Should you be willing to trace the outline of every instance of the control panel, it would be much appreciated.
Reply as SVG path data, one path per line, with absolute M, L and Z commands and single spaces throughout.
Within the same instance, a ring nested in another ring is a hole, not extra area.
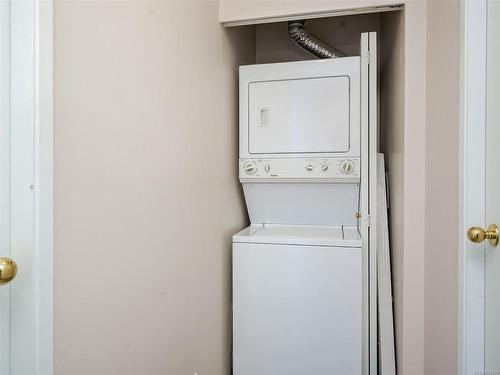
M 316 181 L 320 181 L 359 182 L 360 176 L 360 158 L 339 158 L 307 158 L 259 159 L 240 159 L 239 166 L 239 176 L 241 181 L 247 181 L 264 180 L 268 182 L 272 180 L 283 181 L 306 181 L 310 179 Z

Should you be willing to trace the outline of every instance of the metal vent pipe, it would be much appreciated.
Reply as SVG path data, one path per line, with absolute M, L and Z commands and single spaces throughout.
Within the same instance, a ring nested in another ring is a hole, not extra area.
M 330 58 L 334 58 L 346 56 L 346 54 L 330 46 L 326 43 L 318 39 L 313 36 L 306 30 L 304 25 L 306 21 L 302 20 L 296 21 L 288 21 L 288 27 L 289 35 L 297 45 L 313 55 L 319 58 L 325 59 Z

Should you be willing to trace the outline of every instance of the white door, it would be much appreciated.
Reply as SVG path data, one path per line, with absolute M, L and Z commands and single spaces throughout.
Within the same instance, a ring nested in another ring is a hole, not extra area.
M 500 1 L 471 2 L 465 4 L 465 46 L 464 129 L 464 230 L 467 230 L 467 237 L 464 243 L 464 277 L 465 307 L 464 311 L 463 374 L 478 375 L 483 374 L 500 375 L 500 247 L 498 243 L 500 220 L 500 71 L 497 66 L 500 56 Z
M 500 71 L 498 65 L 500 57 L 500 41 L 498 37 L 500 33 L 500 1 L 489 1 L 487 11 L 487 56 L 486 73 L 487 79 L 486 102 L 486 158 L 485 225 L 500 225 Z M 485 258 L 485 370 L 493 370 L 500 375 L 500 249 L 497 244 L 493 246 L 486 241 Z M 497 237 L 496 243 L 498 243 L 498 232 Z
M 34 214 L 34 11 L 34 3 L 27 1 L 0 1 L 0 206 L 0 375 L 35 375 L 34 302 L 33 258 L 35 241 Z M 14 265 L 10 259 L 17 263 L 18 271 L 14 280 Z

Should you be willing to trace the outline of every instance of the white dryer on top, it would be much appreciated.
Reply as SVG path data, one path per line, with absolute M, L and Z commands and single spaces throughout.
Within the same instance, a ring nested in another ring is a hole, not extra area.
M 285 63 L 240 66 L 240 180 L 245 181 L 253 181 L 261 179 L 311 179 L 359 181 L 360 147 L 360 57 L 349 57 L 340 59 L 317 60 Z

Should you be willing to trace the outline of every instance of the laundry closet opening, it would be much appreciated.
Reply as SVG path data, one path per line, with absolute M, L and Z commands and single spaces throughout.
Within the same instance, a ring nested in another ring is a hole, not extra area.
M 378 80 L 379 150 L 384 154 L 387 173 L 390 236 L 396 343 L 396 352 L 401 344 L 401 338 L 397 336 L 400 331 L 402 313 L 403 231 L 404 195 L 403 187 L 404 167 L 404 76 L 405 71 L 404 50 L 405 46 L 404 33 L 404 9 L 394 11 L 309 19 L 305 20 L 305 27 L 309 33 L 331 46 L 343 52 L 348 56 L 360 56 L 360 37 L 362 33 L 377 32 L 378 68 Z M 254 44 L 245 46 L 244 53 L 248 56 L 248 51 L 254 51 L 254 61 L 245 61 L 246 64 L 258 64 L 279 63 L 319 59 L 301 48 L 291 39 L 287 21 L 279 22 L 227 27 L 226 31 L 229 38 L 239 33 L 249 34 Z M 267 122 L 269 115 L 263 107 L 261 115 L 261 121 Z M 235 112 L 238 113 L 238 98 L 234 98 Z M 234 156 L 236 169 L 238 157 L 237 152 Z M 341 148 L 345 145 L 339 144 L 334 146 Z M 283 143 L 284 149 L 290 145 Z M 235 68 L 235 75 L 239 71 Z M 235 121 L 235 127 L 239 126 Z

